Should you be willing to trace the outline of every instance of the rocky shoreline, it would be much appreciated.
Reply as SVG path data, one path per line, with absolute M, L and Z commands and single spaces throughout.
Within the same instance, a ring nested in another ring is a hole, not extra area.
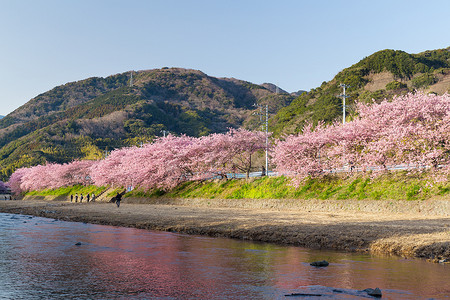
M 219 200 L 187 199 L 125 199 L 119 209 L 114 204 L 105 202 L 85 203 L 71 203 L 67 201 L 54 201 L 28 200 L 0 201 L 0 212 L 40 216 L 62 220 L 155 230 L 241 239 L 298 246 L 316 249 L 326 249 L 367 252 L 408 257 L 419 257 L 442 263 L 450 259 L 450 202 L 446 200 L 419 202 L 408 201 L 405 205 L 387 201 L 371 201 L 271 200 Z

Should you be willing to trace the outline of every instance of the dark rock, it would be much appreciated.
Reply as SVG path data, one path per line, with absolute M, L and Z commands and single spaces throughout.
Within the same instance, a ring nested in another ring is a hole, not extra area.
M 315 261 L 309 264 L 312 266 L 315 267 L 328 267 L 328 266 L 330 263 L 325 260 L 321 260 L 323 261 Z
M 75 245 L 79 246 L 83 244 L 81 242 L 77 242 Z
M 369 296 L 377 297 L 375 298 L 380 298 L 382 297 L 382 293 L 380 289 L 379 288 L 371 289 L 373 288 L 368 288 L 362 291 L 366 292 Z

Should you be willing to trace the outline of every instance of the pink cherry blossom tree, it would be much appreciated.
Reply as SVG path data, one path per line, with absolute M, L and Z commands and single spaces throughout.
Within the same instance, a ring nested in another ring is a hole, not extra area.
M 112 185 L 110 186 L 126 184 L 126 179 L 124 179 L 126 176 L 123 161 L 127 154 L 132 151 L 135 147 L 129 148 L 124 148 L 112 151 L 105 159 L 101 160 L 94 164 L 90 168 L 90 177 L 94 184 L 99 186 L 103 186 Z
M 89 185 L 93 183 L 92 179 L 90 177 L 90 168 L 98 162 L 91 160 L 78 160 L 70 163 L 59 165 L 54 165 L 54 173 L 52 177 L 54 181 L 50 186 L 50 188 L 55 188 L 63 186 L 82 185 Z
M 141 150 L 136 153 L 140 156 L 133 163 L 140 162 L 140 166 L 135 167 L 136 173 L 136 179 L 137 185 L 147 189 L 156 187 L 167 190 L 172 188 L 182 182 L 190 179 L 194 174 L 195 170 L 192 169 L 192 160 L 194 156 L 190 151 L 190 147 L 196 139 L 191 137 L 185 136 L 176 137 L 171 134 L 166 137 L 157 139 L 154 143 L 145 145 Z
M 417 93 L 396 97 L 391 101 L 385 100 L 378 104 L 374 103 L 370 105 L 358 103 L 357 108 L 357 115 L 354 120 L 344 125 L 338 123 L 327 127 L 320 124 L 313 130 L 310 124 L 306 126 L 301 134 L 286 137 L 278 142 L 274 150 L 274 156 L 273 160 L 277 166 L 276 170 L 280 173 L 295 177 L 300 180 L 309 176 L 319 176 L 325 172 L 344 166 L 355 166 L 367 170 L 387 170 L 389 166 L 400 165 L 420 171 L 430 167 L 436 169 L 443 165 L 448 165 L 450 161 L 450 97 L 447 93 L 441 96 L 429 94 Z M 442 171 L 449 169 L 444 167 Z
M 313 129 L 312 124 L 307 124 L 304 128 L 302 134 L 286 136 L 284 139 L 277 141 L 273 153 L 273 162 L 276 166 L 276 172 L 290 176 L 298 176 L 304 178 L 308 176 L 317 176 L 323 173 L 324 169 L 331 168 L 331 162 L 327 154 L 328 148 L 332 143 L 332 136 L 329 131 L 324 125 L 320 123 Z
M 230 129 L 228 133 L 227 132 L 229 143 L 222 151 L 228 151 L 229 153 L 228 157 L 232 157 L 231 163 L 232 165 L 232 170 L 237 170 L 246 174 L 247 179 L 253 166 L 254 154 L 266 148 L 266 133 L 262 131 L 251 131 L 241 128 L 239 129 Z
M 107 158 L 94 165 L 91 169 L 91 176 L 96 185 L 139 186 L 146 189 L 157 188 L 167 189 L 171 188 L 193 176 L 194 172 L 192 168 L 194 154 L 190 152 L 190 147 L 196 138 L 184 136 L 178 137 L 169 134 L 167 137 L 157 139 L 152 143 L 146 144 L 141 147 L 137 147 L 125 148 L 113 151 Z
M 258 151 L 265 148 L 265 134 L 261 132 L 253 132 L 242 129 L 231 129 L 225 134 L 213 134 L 208 136 L 197 138 L 185 136 L 176 137 L 172 135 L 162 138 L 158 138 L 154 142 L 138 147 L 125 148 L 113 151 L 109 156 L 91 167 L 91 179 L 98 185 L 137 186 L 147 189 L 156 188 L 169 189 L 174 187 L 183 181 L 201 179 L 206 179 L 218 176 L 226 177 L 228 173 L 238 170 L 249 172 L 252 166 L 252 156 Z
M 13 193 L 20 193 L 25 191 L 40 190 L 52 188 L 58 188 L 64 186 L 69 186 L 79 184 L 87 185 L 92 183 L 89 176 L 90 168 L 96 161 L 86 161 L 76 161 L 64 164 L 52 164 L 40 165 L 28 168 L 21 168 L 15 171 L 10 177 L 9 184 Z
M 21 188 L 22 181 L 22 177 L 31 169 L 29 168 L 23 167 L 16 170 L 15 171 L 10 177 L 8 183 L 11 189 L 11 192 L 15 194 L 19 194 L 25 191 Z

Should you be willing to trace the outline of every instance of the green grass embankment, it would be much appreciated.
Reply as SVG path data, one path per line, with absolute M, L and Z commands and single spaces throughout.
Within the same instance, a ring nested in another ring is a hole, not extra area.
M 391 173 L 373 179 L 367 176 L 352 176 L 348 177 L 336 176 L 327 176 L 323 178 L 308 179 L 297 188 L 290 185 L 290 180 L 284 176 L 276 177 L 253 178 L 248 180 L 242 179 L 187 182 L 168 192 L 156 191 L 144 192 L 146 191 L 135 190 L 127 194 L 127 197 L 144 197 L 155 198 L 159 197 L 176 198 L 236 199 L 306 199 L 339 200 L 351 199 L 362 200 L 423 200 L 435 197 L 444 196 L 450 194 L 450 186 L 449 182 L 435 183 L 428 174 L 410 174 L 406 172 Z
M 159 190 L 144 191 L 137 189 L 127 193 L 125 197 L 146 198 L 193 198 L 216 199 L 302 199 L 343 200 L 349 199 L 362 200 L 422 200 L 445 196 L 450 193 L 450 186 L 448 182 L 435 183 L 428 174 L 412 174 L 405 172 L 398 172 L 380 176 L 373 179 L 367 176 L 328 176 L 321 178 L 309 179 L 305 181 L 297 188 L 292 187 L 289 179 L 283 176 L 245 179 L 213 180 L 204 181 L 186 182 L 171 190 L 166 192 Z M 66 197 L 76 193 L 81 194 L 94 193 L 98 195 L 105 190 L 109 189 L 104 195 L 108 197 L 115 195 L 120 189 L 90 186 L 74 186 L 53 190 L 35 191 L 27 193 L 26 196 L 39 196 Z
M 38 191 L 32 191 L 25 193 L 24 197 L 28 198 L 28 197 L 36 199 L 54 200 L 58 200 L 69 199 L 70 195 L 81 194 L 85 195 L 94 193 L 96 195 L 100 195 L 107 190 L 107 187 L 87 186 L 78 185 L 72 186 L 63 187 L 56 189 L 49 189 Z M 109 195 L 110 194 L 115 191 L 108 191 Z

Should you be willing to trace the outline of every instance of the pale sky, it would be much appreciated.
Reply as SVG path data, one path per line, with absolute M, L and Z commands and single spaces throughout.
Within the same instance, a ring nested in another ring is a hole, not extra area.
M 0 115 L 6 115 L 36 96 L 62 84 L 95 76 L 103 77 L 132 70 L 142 70 L 166 67 L 177 67 L 197 69 L 215 77 L 232 77 L 256 83 L 271 82 L 290 92 L 318 87 L 322 82 L 331 80 L 339 71 L 380 50 L 393 49 L 413 53 L 450 47 L 450 0 L 409 1 L 384 0 L 370 1 L 294 0 L 290 1 L 216 0 L 38 0 L 0 0 Z

